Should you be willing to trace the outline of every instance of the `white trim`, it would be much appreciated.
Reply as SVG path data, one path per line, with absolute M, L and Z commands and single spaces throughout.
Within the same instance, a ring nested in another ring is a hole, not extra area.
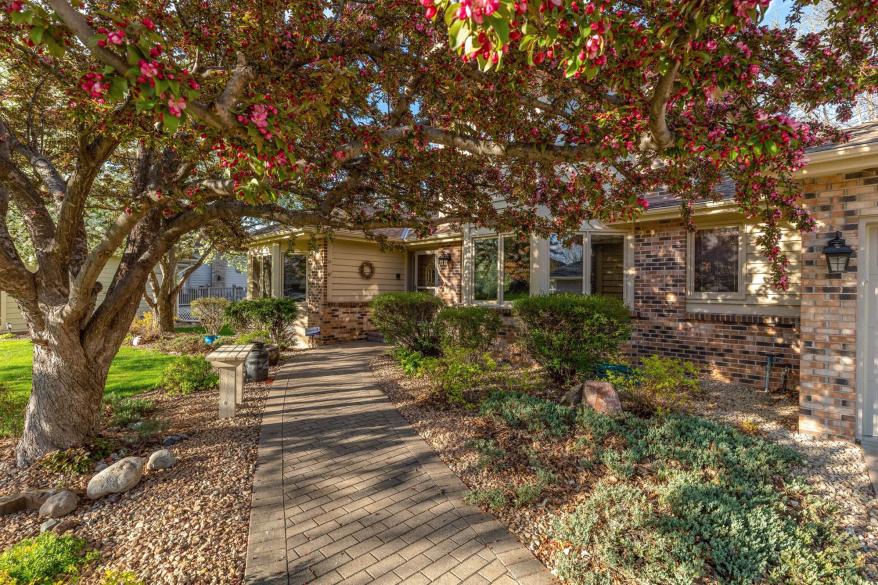
M 732 223 L 721 223 L 697 225 L 693 231 L 687 231 L 687 246 L 685 263 L 686 267 L 686 290 L 687 300 L 695 301 L 716 300 L 744 300 L 746 296 L 746 279 L 747 237 L 746 226 L 742 221 Z M 694 238 L 697 231 L 720 229 L 737 227 L 739 240 L 738 249 L 738 258 L 737 291 L 730 293 L 698 292 L 694 291 L 695 275 Z
M 857 297 L 857 323 L 861 325 L 856 328 L 856 439 L 863 441 L 871 440 L 878 442 L 878 436 L 863 436 L 863 414 L 865 410 L 865 398 L 868 391 L 869 380 L 867 374 L 866 361 L 868 357 L 868 335 L 871 331 L 868 320 L 870 316 L 867 310 L 868 303 L 866 297 L 869 284 L 869 268 L 876 259 L 877 250 L 873 249 L 873 245 L 878 242 L 869 242 L 869 230 L 874 226 L 878 226 L 878 217 L 860 219 L 858 230 L 859 240 L 862 244 L 858 252 L 857 273 L 858 292 Z M 871 431 L 875 433 L 877 429 Z

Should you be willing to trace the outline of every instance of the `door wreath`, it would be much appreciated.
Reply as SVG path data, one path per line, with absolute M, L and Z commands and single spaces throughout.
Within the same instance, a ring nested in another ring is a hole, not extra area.
M 364 279 L 370 279 L 373 277 L 375 270 L 373 263 L 369 261 L 363 261 L 359 268 L 359 275 Z

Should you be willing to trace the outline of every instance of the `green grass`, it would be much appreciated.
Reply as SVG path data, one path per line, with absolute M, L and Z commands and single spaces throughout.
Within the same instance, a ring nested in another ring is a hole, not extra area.
M 0 368 L 0 437 L 17 436 L 21 431 L 23 423 L 23 414 L 31 389 L 32 346 L 30 340 L 15 340 L 11 341 L 0 341 L 0 353 L 3 357 L 3 364 Z M 109 373 L 105 391 L 106 396 L 125 397 L 155 388 L 160 380 L 162 370 L 175 357 L 153 351 L 123 346 L 114 360 Z
M 204 327 L 199 325 L 194 325 L 192 326 L 178 326 L 173 330 L 177 333 L 189 333 L 206 334 L 206 331 Z M 220 332 L 220 336 L 230 336 L 235 335 L 234 330 L 228 325 L 224 325 Z

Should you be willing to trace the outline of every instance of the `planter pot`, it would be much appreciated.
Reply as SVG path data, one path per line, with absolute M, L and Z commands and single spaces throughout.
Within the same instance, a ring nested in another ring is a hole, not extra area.
M 268 353 L 269 365 L 274 366 L 279 363 L 280 353 L 279 347 L 275 345 L 266 345 L 265 348 Z
M 245 373 L 248 380 L 257 382 L 266 380 L 268 378 L 269 360 L 269 354 L 262 342 L 254 342 L 253 348 L 246 357 L 245 364 Z
M 211 345 L 217 340 L 219 336 L 217 335 L 205 335 L 204 337 L 204 341 L 206 345 Z

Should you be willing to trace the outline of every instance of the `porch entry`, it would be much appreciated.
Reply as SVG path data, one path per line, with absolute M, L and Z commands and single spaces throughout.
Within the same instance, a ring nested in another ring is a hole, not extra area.
M 860 423 L 860 431 L 862 442 L 878 446 L 878 224 L 870 223 L 867 227 L 866 241 L 867 243 L 866 258 L 859 260 L 867 262 L 868 268 L 861 277 L 861 289 L 863 293 L 861 300 L 864 304 L 864 323 L 868 326 L 861 332 L 859 352 L 861 350 L 864 379 L 858 386 L 861 418 Z

